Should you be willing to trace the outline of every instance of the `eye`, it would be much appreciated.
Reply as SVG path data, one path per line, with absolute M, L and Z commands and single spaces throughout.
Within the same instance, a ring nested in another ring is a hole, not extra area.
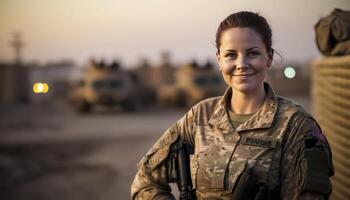
M 226 53 L 224 56 L 225 58 L 234 59 L 237 57 L 237 54 L 233 52 L 229 52 L 231 53 Z
M 251 51 L 247 53 L 247 56 L 250 58 L 254 58 L 260 55 L 260 52 L 258 51 Z

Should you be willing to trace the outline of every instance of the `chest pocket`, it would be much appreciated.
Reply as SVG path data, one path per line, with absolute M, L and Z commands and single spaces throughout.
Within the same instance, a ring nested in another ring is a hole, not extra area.
M 233 148 L 232 144 L 218 143 L 212 143 L 201 147 L 199 152 L 192 157 L 191 162 L 191 171 L 192 179 L 194 187 L 199 191 L 221 191 L 226 190 L 225 183 L 227 176 L 227 170 L 231 155 L 232 155 Z M 245 161 L 237 162 L 236 165 L 237 169 L 244 169 Z M 238 177 L 240 173 L 236 170 L 237 174 L 232 175 Z
M 232 159 L 233 163 L 237 158 L 243 158 L 247 159 L 247 165 L 252 166 L 254 176 L 260 181 L 267 182 L 272 185 L 277 184 L 279 177 L 279 162 L 281 154 L 281 150 L 280 145 L 281 141 L 277 138 L 267 137 L 242 136 L 240 144 L 237 147 Z M 230 169 L 235 170 L 235 168 L 229 168 L 229 173 L 232 173 Z
M 237 158 L 234 162 L 230 162 L 228 170 L 228 176 L 226 182 L 225 180 L 226 187 L 228 191 L 233 191 L 234 186 L 236 185 L 237 181 L 244 171 L 247 166 L 247 159 Z

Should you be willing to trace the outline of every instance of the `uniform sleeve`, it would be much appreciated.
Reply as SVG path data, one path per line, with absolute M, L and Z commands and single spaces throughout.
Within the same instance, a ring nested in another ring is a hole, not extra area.
M 286 138 L 282 152 L 281 167 L 281 189 L 280 194 L 282 199 L 328 199 L 332 189 L 330 179 L 328 178 L 334 174 L 332 160 L 331 149 L 317 122 L 312 117 L 306 117 L 306 118 L 298 120 L 290 126 L 290 132 Z
M 138 164 L 138 171 L 135 177 L 131 187 L 131 195 L 132 199 L 140 200 L 157 199 L 155 200 L 175 199 L 171 193 L 171 190 L 169 186 L 169 182 L 167 165 L 167 161 L 170 149 L 171 144 L 179 139 L 184 141 L 184 143 L 190 146 L 193 146 L 194 109 L 192 108 L 187 114 L 171 127 L 167 129 L 160 139 L 156 142 Z

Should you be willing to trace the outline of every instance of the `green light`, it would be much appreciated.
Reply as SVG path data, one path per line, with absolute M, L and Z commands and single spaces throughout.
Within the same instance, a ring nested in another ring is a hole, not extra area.
M 289 79 L 291 79 L 295 77 L 296 76 L 296 72 L 294 68 L 292 67 L 286 67 L 284 70 L 284 76 L 288 78 Z

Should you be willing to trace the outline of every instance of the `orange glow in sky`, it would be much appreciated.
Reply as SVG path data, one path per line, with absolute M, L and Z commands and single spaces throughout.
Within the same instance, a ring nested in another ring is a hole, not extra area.
M 111 59 L 116 58 L 121 59 L 123 64 L 131 65 L 136 63 L 140 57 L 147 57 L 155 62 L 159 62 L 159 51 L 168 50 L 172 53 L 172 59 L 179 62 L 185 62 L 194 58 L 204 62 L 209 58 L 214 60 L 215 52 L 214 39 L 216 29 L 220 21 L 233 12 L 244 10 L 249 10 L 259 12 L 269 20 L 273 30 L 273 46 L 283 54 L 283 60 L 296 60 L 303 61 L 320 56 L 316 48 L 313 27 L 320 17 L 327 15 L 336 7 L 350 10 L 350 0 L 342 0 L 223 0 L 218 1 L 206 0 L 179 0 L 175 1 L 163 0 L 138 1 L 132 0 L 28 0 L 0 0 L 0 60 L 13 60 L 13 52 L 9 45 L 12 31 L 22 31 L 25 44 L 23 55 L 24 61 L 31 61 L 35 60 L 43 62 L 65 58 L 72 59 L 80 63 L 85 63 L 91 57 Z

